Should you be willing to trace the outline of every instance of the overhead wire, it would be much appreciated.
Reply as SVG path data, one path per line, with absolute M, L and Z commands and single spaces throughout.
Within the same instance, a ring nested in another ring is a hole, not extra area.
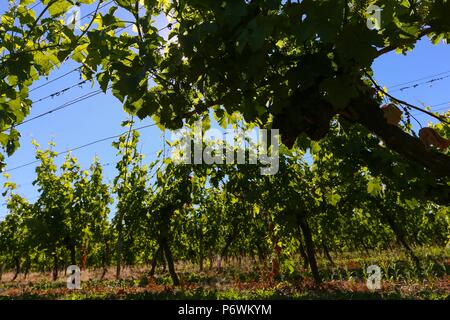
M 423 77 L 413 80 L 401 83 L 395 85 L 389 86 L 389 89 L 393 89 L 401 86 L 411 84 L 420 81 L 435 77 L 450 73 L 450 70 L 448 70 L 443 72 L 442 72 Z
M 76 71 L 80 70 L 82 67 L 80 66 L 56 78 L 51 80 L 49 80 L 45 83 L 29 90 L 29 92 L 32 92 L 46 86 L 63 78 L 67 76 Z
M 69 101 L 48 111 L 44 112 L 33 117 L 23 121 L 19 124 L 13 125 L 1 131 L 4 132 L 14 128 L 16 128 L 25 124 L 61 110 L 80 102 L 95 96 L 103 92 L 104 90 L 100 89 L 95 91 L 78 97 L 73 100 Z M 104 72 L 103 71 L 96 74 L 89 78 L 70 86 L 39 99 L 32 103 L 38 103 L 45 100 L 59 95 L 69 90 L 85 83 L 88 81 L 93 80 L 95 76 Z M 171 24 L 170 23 L 164 27 L 160 28 L 158 31 L 164 30 L 166 28 L 170 28 Z M 76 70 L 81 68 L 81 66 L 61 76 L 60 78 L 69 74 Z M 120 30 L 124 30 L 130 27 L 132 24 L 128 25 Z M 109 85 L 106 89 L 109 89 L 113 86 Z M 59 78 L 52 80 L 55 81 Z
M 123 135 L 128 133 L 128 129 L 127 131 L 111 136 L 110 136 L 92 141 L 82 145 L 65 150 L 61 152 L 57 152 L 57 157 L 78 150 L 106 141 L 115 139 Z M 9 172 L 17 170 L 31 165 L 40 162 L 40 160 L 35 160 L 12 168 L 4 170 L 4 172 Z M 158 123 L 152 123 L 154 124 L 146 125 L 133 129 L 136 131 L 139 131 L 148 128 L 156 126 Z
M 402 92 L 409 89 L 414 89 L 420 86 L 427 84 L 433 85 L 436 82 L 444 80 L 450 78 L 450 75 L 448 75 L 441 77 L 432 79 L 427 81 L 415 83 L 416 84 L 404 87 L 400 87 L 399 89 L 393 90 L 390 92 L 397 92 L 401 91 Z
M 66 108 L 77 103 L 86 100 L 99 94 L 104 90 L 100 89 L 93 92 L 83 95 L 50 110 L 46 112 L 40 114 L 29 119 L 25 120 L 18 124 L 8 127 L 0 132 L 4 132 L 43 117 L 45 116 Z M 94 77 L 104 72 L 104 71 L 95 74 L 91 77 L 58 91 L 39 99 L 32 103 L 38 103 L 47 99 L 52 98 L 61 94 L 71 89 L 81 85 L 89 81 L 94 79 Z M 34 90 L 41 88 L 66 76 L 76 71 L 81 69 L 81 67 L 78 67 L 42 85 L 33 89 Z M 120 31 L 129 28 L 132 24 L 117 30 Z M 108 86 L 107 89 L 111 88 L 111 86 Z
M 94 91 L 87 94 L 82 95 L 74 99 L 64 103 L 50 110 L 37 115 L 31 118 L 25 120 L 18 124 L 9 127 L 1 131 L 3 132 L 7 131 L 11 129 L 19 127 L 25 124 L 33 121 L 38 119 L 56 112 L 69 107 L 85 100 L 89 99 L 102 93 L 103 93 L 103 89 L 99 89 Z M 107 89 L 111 88 L 111 86 L 108 86 Z

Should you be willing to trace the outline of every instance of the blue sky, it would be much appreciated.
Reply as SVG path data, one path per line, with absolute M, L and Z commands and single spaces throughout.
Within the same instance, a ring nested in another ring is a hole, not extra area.
M 56 142 L 56 151 L 63 151 L 102 138 L 118 134 L 124 131 L 120 123 L 128 117 L 123 110 L 120 102 L 110 94 L 101 94 L 20 127 L 21 139 L 21 147 L 13 156 L 7 159 L 7 170 L 35 160 L 35 150 L 30 141 L 35 138 L 44 148 L 49 140 Z M 435 46 L 425 39 L 418 43 L 414 51 L 405 56 L 391 53 L 379 58 L 374 64 L 375 77 L 380 84 L 389 88 L 399 84 L 436 74 L 447 72 L 436 78 L 450 76 L 450 46 L 442 43 Z M 429 106 L 443 104 L 432 109 L 441 111 L 448 110 L 450 105 L 450 77 L 433 83 L 421 85 L 416 88 L 402 91 L 394 91 L 404 86 L 393 88 L 389 91 L 394 95 L 416 105 L 424 103 Z M 106 183 L 115 176 L 116 151 L 111 145 L 112 139 L 74 152 L 82 167 L 87 169 L 95 156 L 99 156 L 101 164 L 111 163 L 103 168 Z M 57 97 L 35 104 L 29 117 L 42 113 L 80 96 L 91 92 L 99 88 L 88 83 L 81 87 L 72 89 Z M 11 180 L 18 184 L 18 193 L 26 197 L 32 202 L 37 198 L 38 194 L 35 188 L 31 184 L 35 177 L 35 166 L 31 165 L 11 172 Z M 157 152 L 163 145 L 162 133 L 156 126 L 141 131 L 141 149 L 148 162 L 154 159 Z M 31 99 L 34 101 L 79 82 L 81 77 L 75 72 L 65 77 L 31 93 Z M 79 66 L 72 63 L 65 63 L 62 68 L 53 72 L 48 80 L 54 79 Z M 412 112 L 424 127 L 432 119 L 428 116 Z M 0 218 L 6 214 L 4 200 L 0 195 Z M 162 16 L 156 21 L 157 27 L 163 27 L 168 23 Z M 35 87 L 47 83 L 47 79 L 41 79 L 32 86 Z M 135 126 L 151 124 L 151 119 L 146 119 L 140 123 Z M 4 10 L 5 2 L 1 1 L 0 12 Z M 432 77 L 418 82 L 430 80 L 437 77 Z M 0 181 L 2 185 L 5 180 L 2 176 Z M 57 162 L 63 161 L 63 156 Z M 102 11 L 108 10 L 106 6 Z M 130 27 L 127 32 L 132 32 Z

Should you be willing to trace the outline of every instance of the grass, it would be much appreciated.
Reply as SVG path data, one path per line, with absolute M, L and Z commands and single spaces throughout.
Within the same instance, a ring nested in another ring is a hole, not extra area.
M 269 281 L 267 267 L 249 258 L 243 259 L 240 263 L 236 260 L 230 260 L 223 264 L 225 268 L 218 270 L 213 267 L 200 272 L 197 266 L 189 262 L 181 262 L 176 265 L 181 282 L 180 286 L 173 286 L 170 276 L 161 270 L 153 277 L 148 277 L 148 268 L 144 266 L 124 268 L 123 278 L 119 280 L 114 279 L 114 268 L 111 267 L 103 280 L 99 280 L 101 270 L 89 270 L 82 273 L 82 288 L 78 290 L 67 290 L 63 273 L 56 282 L 50 281 L 50 274 L 33 273 L 25 279 L 21 275 L 16 281 L 12 281 L 12 273 L 4 275 L 4 280 L 0 285 L 0 299 L 137 299 L 200 299 L 227 300 L 242 299 L 246 300 L 295 299 L 450 299 L 450 253 L 448 249 L 432 247 L 422 247 L 414 249 L 421 262 L 421 271 L 401 250 L 392 250 L 366 253 L 350 252 L 337 255 L 333 258 L 335 265 L 320 256 L 318 260 L 323 281 L 320 286 L 314 285 L 310 272 L 302 268 L 301 261 L 298 257 L 294 273 L 283 269 L 280 277 L 273 282 Z M 370 291 L 365 284 L 367 276 L 365 271 L 367 267 L 373 264 L 380 266 L 382 271 L 382 290 Z

